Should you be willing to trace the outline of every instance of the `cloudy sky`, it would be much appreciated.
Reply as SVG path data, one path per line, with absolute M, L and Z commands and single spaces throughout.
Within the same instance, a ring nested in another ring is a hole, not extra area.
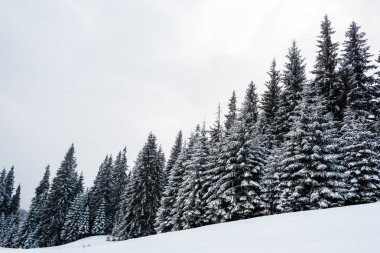
M 344 41 L 344 34 L 351 21 L 355 20 L 365 30 L 373 54 L 380 49 L 379 14 L 380 4 L 378 0 L 306 1 L 282 1 L 222 0 L 180 1 L 116 0 L 112 1 L 82 0 L 5 1 L 0 2 L 0 169 L 15 166 L 16 182 L 22 184 L 22 207 L 27 208 L 46 165 L 50 163 L 54 174 L 71 143 L 75 144 L 79 170 L 84 172 L 86 186 L 90 186 L 101 162 L 106 154 L 115 154 L 127 145 L 129 166 L 132 166 L 137 153 L 144 143 L 149 132 L 155 133 L 168 156 L 177 131 L 182 129 L 187 136 L 195 125 L 205 119 L 209 123 L 213 121 L 218 102 L 225 108 L 232 91 L 236 90 L 240 102 L 249 81 L 254 81 L 261 93 L 267 77 L 266 73 L 272 60 L 276 58 L 280 69 L 283 65 L 287 49 L 295 38 L 307 61 L 309 72 L 315 58 L 316 38 L 323 15 L 328 14 L 336 31 L 334 41 Z

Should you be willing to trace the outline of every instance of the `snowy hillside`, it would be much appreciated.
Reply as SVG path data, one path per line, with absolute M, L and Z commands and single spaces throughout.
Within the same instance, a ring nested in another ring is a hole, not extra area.
M 281 252 L 302 253 L 325 252 L 343 253 L 356 252 L 377 252 L 380 235 L 380 203 L 362 205 L 314 211 L 284 214 L 250 219 L 177 232 L 162 234 L 119 242 L 106 242 L 104 236 L 92 237 L 62 246 L 41 249 L 19 250 L 5 249 L 5 251 L 16 252 L 24 252 L 29 251 L 37 253 L 62 252 L 83 252 L 94 253 L 115 252 L 138 253 L 196 253 L 205 252 L 209 253 L 238 252 L 276 253 Z

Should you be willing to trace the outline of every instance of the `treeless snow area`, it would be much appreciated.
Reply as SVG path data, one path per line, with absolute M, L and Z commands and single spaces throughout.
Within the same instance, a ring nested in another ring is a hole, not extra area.
M 277 215 L 262 217 L 210 226 L 177 232 L 173 232 L 119 242 L 107 242 L 105 236 L 97 236 L 84 239 L 65 245 L 56 247 L 26 250 L 20 249 L 1 249 L 12 252 L 22 252 L 29 251 L 37 253 L 61 252 L 80 253 L 86 252 L 91 253 L 121 252 L 132 253 L 215 253 L 247 252 L 268 253 L 288 252 L 293 253 L 331 252 L 336 253 L 363 252 L 377 252 L 379 247 L 380 229 L 380 203 L 337 208 Z

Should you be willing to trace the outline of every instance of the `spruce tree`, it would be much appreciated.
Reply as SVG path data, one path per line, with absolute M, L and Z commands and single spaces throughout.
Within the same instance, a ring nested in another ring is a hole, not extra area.
M 35 195 L 31 202 L 31 205 L 27 217 L 20 230 L 20 246 L 23 248 L 31 248 L 38 247 L 38 234 L 36 234 L 38 225 L 39 225 L 42 219 L 45 207 L 50 185 L 49 181 L 50 173 L 50 168 L 48 165 L 45 170 L 44 175 L 42 179 L 37 187 L 35 191 Z
M 165 175 L 165 180 L 164 185 L 166 186 L 168 182 L 171 172 L 172 169 L 178 157 L 181 152 L 182 144 L 182 131 L 179 131 L 176 137 L 175 142 L 171 150 L 171 153 L 166 165 L 164 173 Z
M 343 169 L 339 164 L 339 155 L 338 148 L 339 144 L 337 130 L 332 119 L 327 112 L 321 102 L 322 99 L 318 96 L 311 85 L 305 87 L 301 103 L 297 106 L 294 118 L 294 124 L 291 130 L 286 136 L 286 140 L 284 146 L 284 152 L 280 166 L 280 182 L 277 190 L 282 192 L 281 196 L 277 199 L 275 209 L 281 212 L 297 211 L 331 207 L 343 205 L 344 183 L 344 178 Z
M 275 121 L 280 104 L 281 94 L 280 79 L 281 81 L 280 71 L 276 70 L 276 62 L 277 61 L 273 60 L 268 73 L 270 79 L 265 85 L 267 89 L 262 95 L 261 104 L 261 108 L 263 112 L 261 116 L 261 120 L 265 120 L 265 125 L 262 126 L 261 131 L 266 133 L 267 138 L 266 143 L 267 141 L 267 147 L 271 149 L 276 145 L 277 145 L 275 140 L 276 136 Z
M 343 44 L 344 45 L 341 70 L 345 75 L 345 84 L 347 91 L 347 105 L 354 110 L 366 114 L 375 107 L 372 104 L 371 88 L 375 78 L 371 75 L 367 73 L 377 67 L 371 64 L 370 58 L 373 56 L 369 51 L 370 47 L 367 44 L 367 39 L 365 39 L 365 33 L 360 31 L 360 26 L 357 25 L 356 22 L 352 22 L 346 34 L 346 39 Z
M 63 242 L 67 243 L 80 239 L 79 232 L 79 228 L 80 222 L 84 213 L 84 199 L 82 194 L 78 194 L 74 200 L 65 218 L 65 220 L 63 228 L 61 234 L 61 238 Z
M 65 156 L 65 157 L 57 171 L 57 173 L 53 180 L 45 209 L 44 210 L 44 216 L 39 229 L 40 234 L 38 239 L 40 247 L 53 246 L 58 245 L 63 243 L 60 237 L 62 230 L 64 226 L 65 218 L 74 199 L 77 192 L 78 181 L 78 177 L 76 170 L 77 165 L 75 155 L 74 147 L 72 144 Z
M 126 147 L 120 152 L 119 152 L 114 162 L 114 166 L 113 166 L 110 174 L 111 180 L 110 188 L 111 192 L 110 204 L 108 212 L 108 217 L 110 226 L 113 227 L 115 223 L 116 217 L 117 212 L 119 211 L 122 200 L 122 195 L 126 188 L 128 179 L 127 172 L 128 169 L 126 153 Z M 112 231 L 113 228 L 110 228 L 108 232 Z
M 284 141 L 284 136 L 289 132 L 292 125 L 292 121 L 294 109 L 299 103 L 301 99 L 301 93 L 306 80 L 305 68 L 304 59 L 301 55 L 301 51 L 297 46 L 295 41 L 293 41 L 292 45 L 289 49 L 286 57 L 288 61 L 285 64 L 283 73 L 282 77 L 283 89 L 281 96 L 279 107 L 275 119 L 275 134 L 277 143 L 280 143 Z
M 119 239 L 128 239 L 155 234 L 154 224 L 155 216 L 159 206 L 162 192 L 162 168 L 160 168 L 161 162 L 159 158 L 158 153 L 156 138 L 152 133 L 150 133 L 147 140 L 136 161 L 129 188 L 128 199 L 128 205 L 127 210 L 124 211 L 125 213 L 124 219 L 120 229 Z
M 170 171 L 168 182 L 166 186 L 162 196 L 160 208 L 158 209 L 156 221 L 156 232 L 161 233 L 172 231 L 174 224 L 174 217 L 178 217 L 178 211 L 183 211 L 177 209 L 176 203 L 183 179 L 185 171 L 185 162 L 189 159 L 188 154 L 188 147 L 184 143 L 181 151 L 174 165 Z
M 214 216 L 209 218 L 214 222 L 219 222 L 249 218 L 263 214 L 265 204 L 261 197 L 261 187 L 259 183 L 262 179 L 263 171 L 266 158 L 266 153 L 257 130 L 256 123 L 258 115 L 257 108 L 257 97 L 253 83 L 251 83 L 248 88 L 246 94 L 240 113 L 229 134 L 226 138 L 219 157 L 218 164 L 219 169 L 217 170 L 220 174 L 215 176 L 219 179 L 209 190 L 207 203 L 208 207 L 214 210 Z
M 100 166 L 96 178 L 95 178 L 93 187 L 90 189 L 89 194 L 90 219 L 90 226 L 92 226 L 95 220 L 96 214 L 99 207 L 104 198 L 106 208 L 107 222 L 110 218 L 109 214 L 110 216 L 114 212 L 107 212 L 110 210 L 111 206 L 110 206 L 112 194 L 111 185 L 111 174 L 113 163 L 112 157 L 107 155 Z M 112 224 L 107 223 L 106 233 L 111 233 L 112 229 Z
M 318 53 L 317 51 L 316 63 L 312 72 L 315 76 L 314 82 L 317 90 L 316 91 L 325 101 L 327 110 L 333 114 L 335 119 L 341 119 L 345 104 L 344 97 L 344 90 L 339 80 L 336 68 L 338 61 L 338 48 L 339 44 L 332 41 L 332 36 L 335 32 L 331 26 L 331 22 L 325 14 L 323 21 L 321 23 L 321 31 L 317 41 Z
M 378 200 L 380 191 L 379 167 L 379 158 L 376 152 L 376 140 L 373 132 L 369 131 L 364 116 L 357 113 L 349 107 L 345 113 L 344 124 L 342 128 L 342 138 L 343 142 L 341 146 L 341 151 L 343 155 L 343 165 L 346 169 L 346 172 L 348 188 L 346 195 L 346 203 L 350 205 L 355 204 L 374 202 Z
M 106 215 L 106 202 L 104 198 L 103 198 L 96 212 L 95 217 L 94 223 L 92 229 L 92 234 L 98 235 L 102 235 L 106 234 L 107 225 L 108 223 Z
M 205 122 L 202 128 L 198 125 L 196 129 L 194 143 L 191 149 L 188 150 L 190 155 L 189 159 L 185 164 L 185 171 L 184 178 L 181 184 L 177 202 L 179 202 L 182 210 L 181 214 L 178 218 L 177 222 L 180 226 L 181 229 L 186 229 L 198 227 L 204 225 L 204 222 L 202 217 L 204 213 L 204 207 L 203 196 L 206 190 L 204 187 L 204 176 L 209 168 L 209 143 L 206 134 Z
M 233 93 L 229 101 L 228 108 L 228 113 L 229 114 L 225 115 L 226 120 L 225 123 L 225 128 L 227 132 L 232 126 L 234 121 L 235 121 L 237 113 L 237 101 L 235 91 L 233 91 Z

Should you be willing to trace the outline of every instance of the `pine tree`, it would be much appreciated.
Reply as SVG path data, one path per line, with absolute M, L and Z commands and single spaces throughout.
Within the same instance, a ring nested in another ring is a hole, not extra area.
M 219 180 L 209 188 L 207 195 L 208 196 L 207 203 L 209 213 L 213 213 L 209 210 L 214 210 L 214 217 L 210 217 L 213 222 L 220 222 L 248 218 L 263 214 L 265 204 L 261 197 L 261 188 L 259 184 L 262 178 L 264 166 L 266 158 L 266 152 L 261 141 L 256 125 L 258 114 L 257 105 L 258 101 L 255 87 L 252 82 L 247 89 L 245 98 L 239 115 L 233 126 L 229 135 L 225 137 L 225 141 L 220 154 L 216 171 L 221 174 L 214 176 Z
M 122 195 L 126 188 L 127 182 L 127 171 L 128 169 L 126 153 L 126 146 L 121 153 L 119 152 L 114 162 L 114 166 L 113 166 L 110 174 L 111 180 L 111 193 L 110 204 L 108 214 L 109 223 L 112 228 L 109 228 L 108 232 L 112 231 L 116 219 L 116 215 L 120 208 L 120 204 L 122 200 Z
M 14 167 L 12 166 L 8 173 L 6 175 L 4 179 L 3 186 L 4 187 L 3 194 L 3 204 L 0 208 L 0 213 L 5 213 L 6 216 L 10 215 L 12 212 L 11 207 L 11 203 L 12 195 L 14 188 Z
M 341 148 L 343 155 L 343 165 L 346 169 L 347 180 L 348 188 L 346 196 L 346 203 L 350 205 L 355 204 L 374 202 L 379 199 L 380 187 L 380 183 L 378 166 L 379 162 L 376 152 L 376 145 L 374 135 L 371 131 L 368 131 L 364 116 L 356 113 L 355 111 L 348 108 L 345 114 L 344 120 L 344 124 L 342 128 L 342 138 L 343 142 Z
M 304 89 L 302 102 L 297 106 L 293 126 L 287 137 L 284 148 L 285 150 L 280 165 L 281 169 L 280 178 L 280 183 L 277 190 L 283 192 L 276 201 L 277 205 L 275 208 L 281 212 L 297 211 L 330 207 L 339 206 L 343 204 L 344 183 L 340 183 L 344 181 L 343 168 L 338 164 L 339 155 L 338 148 L 339 144 L 338 140 L 337 131 L 332 119 L 327 113 L 311 84 Z
M 107 223 L 106 210 L 106 202 L 104 198 L 103 198 L 96 212 L 94 223 L 92 229 L 92 234 L 98 235 L 102 235 L 106 234 Z
M 259 114 L 258 111 L 258 97 L 255 84 L 251 81 L 246 91 L 245 97 L 242 105 L 241 112 L 240 111 L 241 116 L 240 120 L 244 121 L 243 123 L 245 126 L 248 132 L 248 134 L 252 134 L 255 125 L 258 119 Z
M 262 121 L 264 118 L 266 124 L 262 126 L 261 131 L 266 133 L 267 138 L 266 143 L 267 141 L 267 147 L 271 149 L 276 145 L 275 141 L 276 137 L 275 121 L 280 104 L 281 94 L 280 79 L 281 81 L 280 71 L 276 71 L 276 62 L 274 59 L 268 73 L 270 80 L 266 84 L 267 90 L 263 92 L 261 103 L 261 108 L 263 112 L 261 116 Z
M 277 200 L 280 198 L 282 191 L 279 189 L 281 168 L 281 162 L 283 155 L 284 151 L 282 147 L 277 147 L 273 149 L 268 159 L 267 163 L 265 167 L 263 178 L 261 183 L 262 187 L 262 197 L 266 204 L 266 209 L 268 214 L 275 214 L 279 212 L 276 208 L 278 204 Z
M 65 220 L 63 228 L 61 234 L 61 238 L 63 242 L 67 243 L 80 239 L 79 232 L 80 221 L 82 220 L 82 217 L 84 213 L 84 199 L 83 194 L 78 194 L 74 200 L 65 218 Z
M 14 195 L 12 196 L 9 208 L 9 212 L 10 214 L 14 214 L 18 212 L 20 207 L 20 197 L 21 187 L 19 184 Z
M 315 76 L 314 82 L 319 96 L 320 94 L 326 103 L 327 110 L 333 114 L 335 119 L 341 119 L 345 104 L 344 97 L 344 90 L 341 83 L 339 81 L 336 69 L 338 61 L 338 48 L 339 44 L 332 42 L 332 36 L 335 32 L 331 26 L 331 22 L 325 14 L 324 19 L 321 23 L 321 31 L 317 41 L 318 52 L 314 69 L 312 72 Z
M 150 133 L 147 141 L 142 150 L 139 154 L 134 168 L 129 188 L 130 193 L 128 193 L 128 206 L 120 230 L 119 239 L 128 239 L 155 234 L 154 224 L 155 216 L 159 206 L 162 192 L 162 168 L 160 168 L 161 162 L 159 159 L 156 138 L 152 133 Z
M 346 39 L 343 45 L 344 45 L 341 70 L 345 74 L 344 79 L 346 81 L 345 85 L 347 90 L 347 103 L 353 110 L 365 113 L 375 107 L 372 105 L 371 87 L 374 81 L 374 77 L 367 73 L 377 67 L 371 64 L 371 60 L 370 59 L 373 55 L 368 52 L 370 48 L 367 44 L 367 39 L 365 39 L 365 33 L 360 31 L 360 26 L 357 25 L 356 22 L 352 22 L 346 34 Z
M 185 164 L 188 159 L 188 149 L 184 143 L 179 155 L 170 172 L 167 185 L 166 186 L 162 196 L 160 208 L 158 209 L 156 221 L 156 232 L 161 233 L 172 231 L 174 224 L 174 217 L 177 217 L 178 215 L 177 211 L 179 211 L 176 207 L 176 202 L 183 179 L 185 171 Z
M 209 145 L 206 133 L 205 122 L 201 130 L 199 124 L 196 129 L 195 137 L 193 146 L 188 151 L 190 155 L 189 159 L 185 164 L 185 171 L 184 178 L 180 187 L 177 201 L 182 210 L 181 215 L 177 217 L 177 223 L 180 229 L 186 229 L 198 227 L 204 225 L 204 222 L 202 217 L 204 213 L 204 207 L 203 196 L 206 190 L 204 186 L 204 176 L 209 168 Z
M 42 179 L 37 187 L 35 191 L 35 195 L 31 202 L 31 205 L 27 217 L 20 230 L 20 241 L 19 243 L 22 248 L 31 248 L 38 247 L 38 242 L 36 232 L 37 227 L 41 221 L 43 216 L 44 208 L 45 207 L 49 189 L 50 185 L 49 182 L 50 172 L 50 168 L 48 165 L 45 170 L 44 175 Z
M 279 106 L 281 89 L 280 84 L 281 77 L 280 75 L 280 71 L 276 70 L 276 62 L 277 61 L 273 60 L 268 73 L 270 80 L 265 83 L 267 90 L 263 92 L 261 103 L 261 108 L 263 111 L 265 115 L 268 120 L 268 122 L 273 123 Z
M 282 75 L 283 90 L 281 96 L 279 107 L 275 119 L 275 136 L 277 136 L 277 143 L 281 143 L 284 141 L 284 137 L 290 130 L 293 123 L 292 121 L 294 109 L 299 103 L 301 99 L 301 93 L 306 80 L 305 68 L 304 59 L 301 55 L 300 49 L 297 46 L 295 41 L 293 41 L 292 45 L 289 49 L 286 57 L 288 60 L 284 67 L 283 77 Z
M 182 131 L 179 131 L 176 137 L 175 142 L 171 150 L 171 153 L 166 165 L 165 170 L 165 180 L 164 185 L 166 186 L 168 182 L 171 172 L 172 169 L 178 157 L 181 152 L 182 144 Z
M 71 204 L 75 197 L 74 193 L 77 193 L 78 177 L 76 170 L 77 163 L 74 154 L 75 153 L 73 144 L 71 145 L 64 158 L 53 180 L 45 209 L 44 210 L 44 216 L 39 229 L 39 233 L 41 233 L 37 239 L 39 242 L 39 246 L 43 247 L 59 245 L 63 242 L 60 237 L 64 225 L 65 219 Z
M 5 218 L 5 224 L 3 232 L 3 239 L 0 245 L 1 247 L 10 248 L 17 247 L 16 243 L 18 239 L 18 234 L 20 222 L 19 212 L 15 213 L 12 213 Z
M 229 114 L 225 115 L 226 120 L 225 123 L 225 128 L 227 132 L 232 126 L 234 121 L 235 121 L 237 113 L 237 104 L 236 106 L 237 101 L 235 92 L 234 90 L 231 98 L 230 98 L 228 106 L 228 113 Z
M 87 203 L 85 203 L 84 206 L 84 212 L 83 212 L 79 223 L 79 227 L 78 234 L 79 238 L 84 238 L 90 235 L 90 212 L 89 207 Z
M 94 181 L 94 186 L 90 189 L 89 194 L 90 219 L 91 228 L 94 223 L 97 211 L 103 199 L 104 199 L 106 208 L 106 220 L 109 221 L 111 217 L 108 215 L 113 215 L 113 211 L 114 210 L 110 211 L 111 205 L 110 207 L 112 193 L 111 186 L 111 174 L 113 163 L 112 157 L 107 155 L 100 166 L 98 173 Z M 111 233 L 112 229 L 112 224 L 107 223 L 106 233 Z

